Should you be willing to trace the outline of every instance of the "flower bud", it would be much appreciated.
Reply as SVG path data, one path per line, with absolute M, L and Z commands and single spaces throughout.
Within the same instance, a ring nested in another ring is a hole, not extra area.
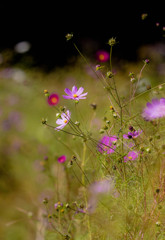
M 98 65 L 96 65 L 96 71 L 101 70 L 103 67 L 104 69 L 104 66 Z
M 109 129 L 108 128 L 108 126 L 106 125 L 102 128 L 105 130 Z
M 147 153 L 151 153 L 151 149 L 149 147 L 145 149 Z
M 100 129 L 99 133 L 102 134 L 104 133 L 104 130 L 102 129 Z
M 73 34 L 72 33 L 68 33 L 68 35 L 67 33 L 65 37 L 66 39 L 68 41 L 73 38 Z
M 112 38 L 109 39 L 108 43 L 110 46 L 114 46 L 116 43 L 116 39 L 112 37 Z
M 156 226 L 160 227 L 161 226 L 161 222 L 159 221 L 157 221 L 156 224 Z
M 109 70 L 106 74 L 107 77 L 109 78 L 113 78 L 114 74 L 110 71 Z
M 145 59 L 144 62 L 145 64 L 149 64 L 150 60 L 149 59 Z
M 75 124 L 76 126 L 80 126 L 80 122 L 76 121 Z
M 43 125 L 47 123 L 47 119 L 42 118 L 41 122 L 42 122 Z
M 46 198 L 44 199 L 43 200 L 43 204 L 48 204 L 48 199 Z
M 56 113 L 56 118 L 60 118 L 61 116 L 61 114 L 60 113 Z
M 134 83 L 138 80 L 134 77 L 131 77 L 130 81 L 133 83 Z
M 89 105 L 94 109 L 92 110 L 96 110 L 97 106 L 95 103 L 93 103 Z
M 115 118 L 117 118 L 117 115 L 114 111 L 113 116 Z

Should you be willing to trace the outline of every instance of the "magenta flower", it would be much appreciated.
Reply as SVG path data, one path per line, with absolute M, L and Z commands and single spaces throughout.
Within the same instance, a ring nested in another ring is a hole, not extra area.
M 138 137 L 142 132 L 142 130 L 140 131 L 139 129 L 138 131 L 128 132 L 128 134 L 124 134 L 123 137 L 123 138 L 128 139 L 134 139 Z
M 99 144 L 98 145 L 98 151 L 102 153 L 104 153 L 104 152 L 108 154 L 109 154 L 113 153 L 116 148 L 116 144 L 115 146 L 117 139 L 117 137 L 115 136 L 110 136 L 112 137 L 108 136 L 104 136 L 101 140 Z
M 124 157 L 124 161 L 125 160 L 124 162 L 128 162 L 126 161 L 132 160 L 130 161 L 135 160 L 137 159 L 139 154 L 137 153 L 139 152 L 131 151 L 130 151 L 127 156 Z
M 96 52 L 96 57 L 99 62 L 105 62 L 109 60 L 109 53 L 107 51 L 103 50 L 100 50 Z
M 66 157 L 67 156 L 63 155 L 59 157 L 58 160 L 59 163 L 64 163 L 66 161 Z
M 54 106 L 58 104 L 59 100 L 59 96 L 57 94 L 53 93 L 48 97 L 48 104 L 52 106 Z
M 73 86 L 72 88 L 72 92 L 71 90 L 67 88 L 64 90 L 65 92 L 68 96 L 64 95 L 62 96 L 66 99 L 72 99 L 78 101 L 81 99 L 86 99 L 86 98 L 85 96 L 89 93 L 86 93 L 82 94 L 84 90 L 83 86 L 82 88 L 81 86 L 78 90 L 76 86 Z
M 146 121 L 150 121 L 160 118 L 165 117 L 165 98 L 160 98 L 162 99 L 152 99 L 152 102 L 150 103 L 148 102 L 145 109 L 143 111 L 142 116 Z
M 65 127 L 68 123 L 70 119 L 70 113 L 68 109 L 66 112 L 67 113 L 62 113 L 61 116 L 61 118 L 57 119 L 56 124 L 60 125 L 54 129 L 58 131 Z

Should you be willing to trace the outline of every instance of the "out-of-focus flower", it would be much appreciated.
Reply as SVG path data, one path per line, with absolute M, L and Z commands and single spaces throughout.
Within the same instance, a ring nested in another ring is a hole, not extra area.
M 98 201 L 100 197 L 105 195 L 107 194 L 111 194 L 115 197 L 119 196 L 118 195 L 118 193 L 116 189 L 115 188 L 115 184 L 112 178 L 108 178 L 97 181 L 93 183 L 89 186 L 89 198 L 88 205 L 87 209 L 88 213 L 92 213 L 94 212 L 97 205 Z
M 140 130 L 136 131 L 128 132 L 128 134 L 124 134 L 123 137 L 123 138 L 128 139 L 132 139 L 133 138 L 134 139 L 138 137 L 142 132 L 142 130 Z
M 59 96 L 57 94 L 53 93 L 49 95 L 47 100 L 49 105 L 52 106 L 54 106 L 58 104 L 59 100 Z
M 109 154 L 113 153 L 116 148 L 116 145 L 115 145 L 117 141 L 117 137 L 115 136 L 104 136 L 100 141 L 98 145 L 98 150 L 99 152 Z
M 143 111 L 142 116 L 146 121 L 150 121 L 160 118 L 165 117 L 165 98 L 160 98 L 162 99 L 152 99 L 152 100 L 151 104 L 149 101 L 146 106 L 146 107 Z
M 109 53 L 107 51 L 103 50 L 100 50 L 96 52 L 96 59 L 100 62 L 105 62 L 109 60 Z
M 83 86 L 82 88 L 81 86 L 78 90 L 76 86 L 73 86 L 72 88 L 72 92 L 71 90 L 67 88 L 63 91 L 65 91 L 65 93 L 69 96 L 63 95 L 63 98 L 68 99 L 72 99 L 78 101 L 81 99 L 86 99 L 86 98 L 85 96 L 89 93 L 86 93 L 82 94 L 84 90 Z
M 141 93 L 151 88 L 151 83 L 149 79 L 145 78 L 141 79 L 137 84 L 137 88 L 136 93 Z
M 113 186 L 112 181 L 113 180 L 107 179 L 102 179 L 104 180 L 97 181 L 92 184 L 91 183 L 90 189 L 89 189 L 91 193 L 96 195 L 98 194 L 102 194 L 107 193 L 112 190 L 112 184 Z
M 127 156 L 124 157 L 124 162 L 135 160 L 137 159 L 139 154 L 137 153 L 139 152 L 131 151 L 130 151 Z
M 22 41 L 22 42 L 17 43 L 14 48 L 14 50 L 18 53 L 22 54 L 28 52 L 30 50 L 31 46 L 31 44 L 30 43 L 26 41 Z
M 56 210 L 62 207 L 63 207 L 63 203 L 59 202 L 58 202 L 54 204 L 54 207 Z
M 58 160 L 59 163 L 64 163 L 66 161 L 66 157 L 67 156 L 63 155 L 59 157 Z
M 57 119 L 56 124 L 60 125 L 54 129 L 58 131 L 65 127 L 68 123 L 70 119 L 70 115 L 71 115 L 68 109 L 65 114 L 64 112 L 63 114 L 62 112 L 61 117 L 60 119 Z

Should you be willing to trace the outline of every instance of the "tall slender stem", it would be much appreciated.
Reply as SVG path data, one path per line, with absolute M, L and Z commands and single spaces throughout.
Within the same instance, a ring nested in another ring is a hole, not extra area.
M 87 148 L 86 147 L 86 143 L 84 143 L 83 147 L 83 151 L 82 162 L 81 166 L 83 174 L 82 175 L 82 184 L 85 185 L 85 173 L 84 175 L 85 170 L 85 166 L 86 152 Z M 91 228 L 90 225 L 89 217 L 90 216 L 86 215 L 88 227 L 89 235 L 89 240 L 92 240 Z M 87 207 L 87 199 L 86 190 L 84 187 L 84 196 L 85 204 Z

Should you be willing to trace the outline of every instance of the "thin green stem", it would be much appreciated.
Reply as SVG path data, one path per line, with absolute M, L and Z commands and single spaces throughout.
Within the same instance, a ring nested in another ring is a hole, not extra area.
M 87 148 L 86 147 L 86 143 L 84 143 L 83 148 L 83 152 L 82 161 L 81 168 L 83 173 L 82 176 L 82 184 L 85 185 L 85 177 L 86 175 L 84 174 L 85 170 L 85 166 L 86 152 Z M 88 227 L 89 235 L 89 240 L 92 240 L 91 226 L 90 225 L 89 216 L 86 215 Z M 85 204 L 87 207 L 88 202 L 87 204 L 87 197 L 86 190 L 84 187 L 84 196 Z
M 112 45 L 110 48 L 110 71 L 112 71 Z

